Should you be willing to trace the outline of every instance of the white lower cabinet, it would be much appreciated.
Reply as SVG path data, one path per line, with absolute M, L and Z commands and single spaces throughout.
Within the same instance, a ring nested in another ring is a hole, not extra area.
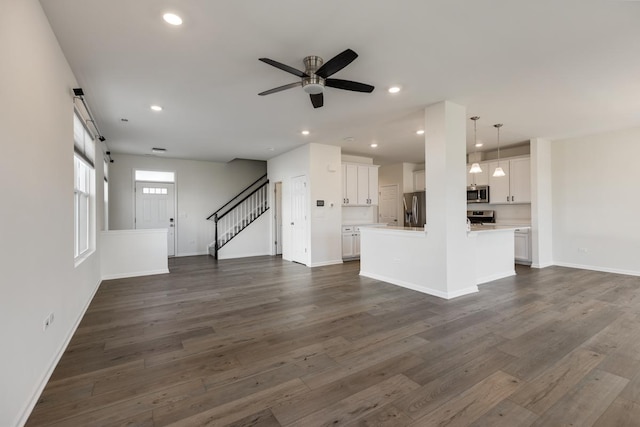
M 532 261 L 531 250 L 530 228 L 523 228 L 521 229 L 516 229 L 514 234 L 515 248 L 515 262 L 521 264 L 531 264 Z
M 343 259 L 359 258 L 360 254 L 360 235 L 359 228 L 355 226 L 342 226 L 342 255 Z

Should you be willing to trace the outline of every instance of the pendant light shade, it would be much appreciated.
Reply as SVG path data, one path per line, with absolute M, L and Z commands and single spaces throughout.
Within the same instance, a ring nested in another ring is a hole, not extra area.
M 503 177 L 506 175 L 502 168 L 500 166 L 500 128 L 504 125 L 502 124 L 495 124 L 494 126 L 497 130 L 497 134 L 498 156 L 498 165 L 494 171 L 493 176 L 494 177 Z
M 474 123 L 474 143 L 476 147 L 477 145 L 477 120 L 481 117 L 477 116 L 475 116 L 470 118 Z M 469 173 L 481 173 L 482 171 L 481 167 L 480 167 L 479 163 L 475 162 L 474 162 L 471 167 L 469 171 Z
M 469 171 L 471 173 L 478 173 L 482 172 L 482 170 L 479 164 L 480 163 L 473 163 Z

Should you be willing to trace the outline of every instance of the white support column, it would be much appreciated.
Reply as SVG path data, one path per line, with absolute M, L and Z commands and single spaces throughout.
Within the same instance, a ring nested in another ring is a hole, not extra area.
M 539 138 L 530 140 L 531 154 L 531 194 L 532 198 L 531 207 L 532 229 L 532 268 L 543 268 L 553 265 L 552 234 L 552 189 L 551 166 L 551 152 L 550 141 Z
M 437 248 L 429 255 L 439 258 L 429 261 L 430 268 L 438 270 L 429 272 L 432 276 L 432 287 L 436 283 L 442 284 L 442 290 L 449 298 L 477 291 L 475 280 L 475 240 L 468 237 L 466 230 L 466 199 L 465 195 L 466 181 L 466 107 L 445 101 L 426 107 L 425 112 L 425 164 L 427 188 L 426 206 L 427 226 L 427 238 L 429 246 Z

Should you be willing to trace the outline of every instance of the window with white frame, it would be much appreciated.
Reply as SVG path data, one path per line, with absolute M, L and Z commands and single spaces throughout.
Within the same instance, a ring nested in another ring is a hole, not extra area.
M 94 167 L 95 145 L 92 135 L 86 128 L 77 112 L 74 116 L 74 236 L 75 240 L 74 249 L 74 256 L 76 260 L 90 253 L 94 248 L 95 224 L 95 211 L 94 207 L 95 191 L 95 172 Z

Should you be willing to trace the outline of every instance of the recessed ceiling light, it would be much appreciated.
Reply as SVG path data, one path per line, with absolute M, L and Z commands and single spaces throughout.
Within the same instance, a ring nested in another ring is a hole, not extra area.
M 349 137 L 351 136 L 343 138 L 344 140 L 344 141 L 348 142 L 352 142 L 356 140 L 355 139 L 354 137 Z
M 475 144 L 475 147 L 482 147 L 483 145 L 483 143 L 481 142 L 479 142 Z
M 307 130 L 303 130 L 301 133 L 302 135 L 306 135 L 305 136 L 310 134 L 311 133 Z
M 370 144 L 371 149 L 372 148 L 374 148 L 378 147 L 378 144 L 377 143 L 374 143 Z
M 400 87 L 398 86 L 393 86 L 388 89 L 389 94 L 390 93 L 398 93 L 400 91 Z
M 415 132 L 417 133 L 415 134 L 420 135 L 422 135 L 426 132 L 423 130 L 419 130 Z
M 164 109 L 160 106 L 156 105 L 152 105 L 150 108 L 154 111 L 158 112 L 163 110 Z
M 267 150 L 270 151 L 274 151 L 274 147 L 268 147 Z
M 183 21 L 181 17 L 175 14 L 171 13 L 166 13 L 163 15 L 163 19 L 168 23 L 175 26 L 181 25 Z

